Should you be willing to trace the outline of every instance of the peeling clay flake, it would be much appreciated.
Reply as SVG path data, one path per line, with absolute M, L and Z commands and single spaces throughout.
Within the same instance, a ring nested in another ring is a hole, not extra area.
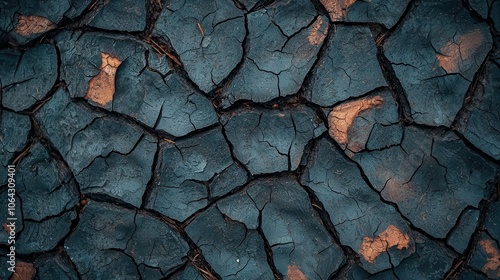
M 287 279 L 290 280 L 308 280 L 307 278 L 301 270 L 295 265 L 290 265 L 288 266 L 287 275 Z
M 36 34 L 43 33 L 50 30 L 55 29 L 56 25 L 46 18 L 38 16 L 32 15 L 27 16 L 25 15 L 18 15 L 18 22 L 15 28 L 16 33 L 22 36 L 27 36 L 32 34 Z
M 482 240 L 479 242 L 484 252 L 488 255 L 486 264 L 482 267 L 482 272 L 488 275 L 488 277 L 495 278 L 500 278 L 500 252 L 494 247 L 493 242 L 492 240 Z
M 364 237 L 363 241 L 359 250 L 359 252 L 364 258 L 367 262 L 373 263 L 378 256 L 382 253 L 395 246 L 400 250 L 404 248 L 408 249 L 410 240 L 408 234 L 403 234 L 398 228 L 393 225 L 389 225 L 386 230 L 379 234 L 379 236 L 374 238 L 368 237 Z
M 336 106 L 332 110 L 328 115 L 329 131 L 330 136 L 340 144 L 345 146 L 348 142 L 348 130 L 354 120 L 361 112 L 372 108 L 381 106 L 383 103 L 383 98 L 379 96 L 376 96 L 372 98 L 365 98 Z
M 85 98 L 90 100 L 100 105 L 104 106 L 108 104 L 113 98 L 115 91 L 115 79 L 116 73 L 118 66 L 123 62 L 116 58 L 111 56 L 105 53 L 101 53 L 102 63 L 99 74 L 91 79 L 89 82 L 89 88 L 86 94 Z

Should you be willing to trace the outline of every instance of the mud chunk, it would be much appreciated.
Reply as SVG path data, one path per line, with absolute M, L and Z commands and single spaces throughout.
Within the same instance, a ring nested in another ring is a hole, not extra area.
M 411 114 L 415 122 L 422 124 L 434 126 L 450 126 L 462 105 L 467 90 L 470 84 L 492 45 L 492 39 L 487 24 L 474 20 L 468 10 L 463 7 L 461 1 L 446 0 L 444 1 L 424 1 L 408 13 L 407 18 L 384 43 L 385 55 L 391 61 L 392 66 L 404 89 L 411 109 Z
M 345 26 L 335 26 L 334 33 L 330 40 L 326 42 L 327 46 L 326 50 L 318 60 L 312 71 L 313 74 L 306 84 L 306 98 L 312 102 L 322 106 L 331 106 L 352 97 L 356 97 L 367 93 L 379 87 L 386 85 L 376 54 L 377 52 L 374 39 L 369 29 L 365 27 Z

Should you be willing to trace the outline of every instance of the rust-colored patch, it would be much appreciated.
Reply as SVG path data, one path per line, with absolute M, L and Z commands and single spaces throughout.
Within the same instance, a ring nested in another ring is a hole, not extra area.
M 323 30 L 321 30 L 323 24 L 323 20 L 321 17 L 317 17 L 308 36 L 308 40 L 311 45 L 317 45 L 321 44 L 324 40 L 326 36 L 327 32 L 327 28 L 323 28 Z
M 408 234 L 403 234 L 398 228 L 393 225 L 389 225 L 386 230 L 379 234 L 379 236 L 374 238 L 368 237 L 364 237 L 363 241 L 359 250 L 359 253 L 363 256 L 365 260 L 371 263 L 382 253 L 386 251 L 390 248 L 396 246 L 400 250 L 404 248 L 408 249 L 410 241 Z
M 325 8 L 328 12 L 331 20 L 334 21 L 342 20 L 346 16 L 346 12 L 349 6 L 350 6 L 356 2 L 358 0 L 320 0 L 321 3 Z
M 413 185 L 412 181 L 402 184 L 396 178 L 392 178 L 387 181 L 385 186 L 384 191 L 387 196 L 387 199 L 394 202 L 398 202 L 407 201 L 415 198 L 417 194 Z
M 3 223 L 2 225 L 5 231 L 9 234 L 10 234 L 11 230 L 8 226 L 7 223 Z
M 32 15 L 18 15 L 18 22 L 15 28 L 15 32 L 23 36 L 27 36 L 33 34 L 37 34 L 45 32 L 53 29 L 57 26 L 55 24 L 46 18 L 38 16 Z
M 16 264 L 15 273 L 13 273 L 10 279 L 13 280 L 29 280 L 33 279 L 35 272 L 35 270 L 32 263 L 22 262 L 17 262 Z
M 383 98 L 380 96 L 376 96 L 371 98 L 365 98 L 358 100 L 345 103 L 337 106 L 332 109 L 328 116 L 329 129 L 329 133 L 332 138 L 336 140 L 340 144 L 344 144 L 344 145 L 348 143 L 348 130 L 354 120 L 358 115 L 360 113 L 365 110 L 380 106 L 383 104 Z
M 500 252 L 495 248 L 492 240 L 486 239 L 487 240 L 482 240 L 479 242 L 482 248 L 487 255 L 488 253 L 487 263 L 483 266 L 482 271 L 483 272 L 489 277 L 494 278 L 499 278 L 500 276 Z
M 461 62 L 471 58 L 478 48 L 482 45 L 484 40 L 484 34 L 478 29 L 469 33 L 459 36 L 456 41 L 447 43 L 445 46 L 440 49 L 441 53 L 436 54 L 436 59 L 438 60 L 439 66 L 443 68 L 447 73 L 455 73 L 460 72 L 460 66 Z
M 288 266 L 287 275 L 287 279 L 290 280 L 307 280 L 307 278 L 304 274 L 297 266 L 298 265 L 293 264 Z
M 103 106 L 107 104 L 112 101 L 115 90 L 115 79 L 116 73 L 118 66 L 123 62 L 116 58 L 111 56 L 105 53 L 101 53 L 102 63 L 99 74 L 91 79 L 89 82 L 89 88 L 86 94 L 85 98 L 89 99 Z

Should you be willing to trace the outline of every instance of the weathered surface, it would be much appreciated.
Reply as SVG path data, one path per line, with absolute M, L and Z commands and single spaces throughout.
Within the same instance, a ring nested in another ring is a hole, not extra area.
M 71 177 L 71 173 L 58 161 L 53 159 L 47 150 L 39 143 L 35 143 L 29 150 L 29 154 L 21 161 L 17 167 L 16 175 L 16 192 L 22 200 L 23 218 L 35 221 L 41 221 L 45 218 L 58 215 L 63 212 L 72 208 L 78 201 L 78 192 L 76 182 Z
M 17 111 L 21 111 L 29 108 L 38 101 L 45 97 L 53 86 L 58 75 L 57 55 L 54 47 L 47 44 L 41 44 L 27 50 L 22 54 L 16 51 L 4 50 L 0 50 L 0 83 L 2 98 L 2 106 Z
M 341 243 L 351 247 L 361 255 L 361 261 L 365 270 L 374 273 L 391 267 L 391 263 L 396 265 L 414 252 L 414 241 L 408 225 L 394 207 L 383 203 L 377 194 L 363 180 L 360 173 L 355 164 L 346 159 L 338 149 L 326 139 L 321 139 L 314 148 L 306 169 L 301 179 L 301 183 L 311 188 L 329 214 L 331 221 L 338 232 Z
M 376 54 L 377 50 L 374 39 L 371 34 L 369 28 L 360 27 L 335 26 L 334 33 L 327 45 L 326 51 L 319 59 L 313 71 L 313 75 L 309 83 L 306 96 L 310 101 L 322 106 L 331 106 L 339 101 L 343 101 L 351 97 L 356 97 L 364 94 L 378 87 L 386 85 Z
M 234 148 L 234 154 L 250 171 L 253 174 L 271 173 L 289 170 L 293 171 L 297 168 L 301 160 L 304 148 L 309 141 L 320 133 L 324 127 L 321 121 L 310 108 L 300 106 L 284 110 L 242 110 L 230 115 L 224 116 L 224 127 L 227 136 Z
M 70 261 L 67 256 L 55 253 L 49 253 L 36 258 L 34 264 L 36 271 L 35 279 L 53 279 L 70 280 L 74 280 L 79 279 L 77 273 L 72 266 Z
M 186 232 L 201 249 L 205 257 L 212 267 L 219 275 L 225 279 L 273 279 L 273 274 L 266 260 L 266 255 L 264 247 L 264 241 L 255 229 L 247 229 L 243 223 L 235 221 L 225 218 L 221 212 L 216 207 L 212 207 L 198 217 L 186 228 Z
M 370 22 L 379 23 L 385 25 L 385 27 L 390 28 L 394 26 L 405 10 L 405 9 L 410 1 L 408 0 L 401 1 L 387 0 L 360 1 L 354 0 L 320 0 L 321 3 L 327 11 L 332 21 L 338 21 L 357 22 L 361 23 Z
M 463 209 L 468 205 L 477 207 L 480 200 L 489 193 L 488 182 L 493 180 L 497 171 L 484 159 L 469 149 L 455 134 L 438 130 L 432 131 L 411 127 L 407 127 L 404 131 L 404 136 L 401 144 L 377 151 L 354 154 L 353 159 L 358 162 L 373 186 L 380 192 L 384 198 L 397 204 L 402 214 L 406 217 L 415 225 L 435 237 L 444 238 L 448 232 L 452 228 Z
M 0 123 L 0 161 L 3 167 L 0 171 L 0 181 L 2 185 L 7 183 L 7 167 L 12 161 L 14 156 L 22 151 L 26 146 L 28 141 L 27 136 L 31 129 L 31 125 L 29 117 L 24 115 L 21 115 L 4 110 L 1 114 Z
M 497 31 L 500 30 L 500 3 L 497 2 L 499 1 L 491 0 L 470 0 L 468 1 L 472 9 L 478 13 L 482 18 L 491 20 L 494 24 L 494 26 Z
M 17 252 L 25 255 L 37 252 L 49 251 L 55 248 L 58 243 L 69 233 L 72 221 L 76 218 L 76 214 L 74 211 L 70 211 L 59 216 L 49 218 L 40 222 L 26 219 L 24 222 L 23 230 L 18 240 Z
M 103 193 L 118 198 L 135 206 L 140 207 L 142 200 L 142 196 L 145 190 L 146 184 L 150 180 L 154 154 L 156 150 L 156 139 L 147 135 L 140 129 L 135 126 L 130 126 L 125 122 L 103 116 L 71 102 L 65 91 L 59 90 L 37 115 L 41 128 L 63 156 L 80 185 L 81 189 L 84 193 Z M 81 115 L 82 117 L 74 118 Z
M 161 172 L 159 178 L 156 178 L 155 186 L 147 203 L 146 207 L 157 211 L 177 220 L 182 221 L 198 210 L 207 205 L 208 196 L 206 182 L 210 181 L 215 175 L 221 173 L 229 167 L 232 163 L 231 154 L 219 127 L 186 139 L 180 140 L 173 143 L 162 141 L 160 145 L 160 160 L 158 170 Z
M 481 79 L 473 98 L 472 104 L 468 109 L 468 118 L 463 119 L 459 129 L 464 136 L 473 144 L 484 152 L 497 160 L 500 160 L 500 114 L 499 110 L 491 110 L 491 108 L 500 108 L 500 97 L 497 90 L 500 86 L 500 70 L 499 61 L 489 61 L 486 65 L 485 70 L 485 74 Z
M 445 0 L 447 1 L 424 1 L 411 10 L 407 17 L 383 45 L 386 57 L 390 60 L 392 66 L 404 89 L 411 108 L 411 115 L 416 123 L 437 126 L 450 126 L 462 105 L 465 94 L 475 74 L 491 48 L 492 39 L 488 27 L 485 23 L 475 21 L 467 10 L 463 8 L 461 1 Z
M 90 201 L 86 206 L 76 229 L 65 242 L 64 246 L 83 279 L 102 279 L 118 277 L 122 279 L 139 279 L 137 266 L 141 264 L 159 268 L 165 274 L 184 263 L 181 258 L 186 255 L 188 248 L 186 242 L 163 222 L 146 214 L 137 211 L 121 208 L 111 204 Z
M 103 29 L 125 31 L 131 32 L 144 30 L 146 26 L 146 1 L 142 0 L 109 0 L 89 24 L 91 26 Z
M 453 262 L 454 254 L 441 245 L 422 236 L 418 236 L 416 240 L 415 254 L 402 261 L 401 264 L 396 267 L 391 271 L 383 272 L 372 278 L 379 279 L 443 279 L 447 272 L 451 267 Z
M 498 244 L 498 240 L 494 240 L 491 236 L 484 232 L 482 232 L 480 236 L 479 240 L 475 247 L 470 264 L 471 267 L 483 273 L 490 279 L 495 279 L 500 278 L 500 252 Z
M 185 1 L 175 0 L 169 2 L 157 21 L 153 34 L 170 41 L 181 60 L 189 76 L 199 87 L 202 91 L 209 92 L 222 82 L 242 59 L 243 53 L 243 40 L 246 34 L 245 25 L 245 19 L 242 12 L 235 7 L 233 2 L 229 0 L 203 1 L 202 2 L 191 0 Z
M 42 1 L 20 0 L 18 1 L 5 1 L 0 4 L 0 47 L 4 47 L 7 42 L 14 45 L 23 45 L 43 35 L 43 34 L 56 28 L 57 24 L 65 18 L 73 19 L 79 16 L 92 2 L 92 0 L 74 0 L 64 1 L 50 0 Z
M 293 178 L 282 178 L 280 179 L 264 179 L 254 181 L 244 193 L 238 194 L 217 204 L 218 210 L 232 220 L 242 223 L 250 230 L 260 228 L 272 249 L 274 264 L 279 271 L 289 279 L 327 279 L 342 264 L 344 257 L 341 249 L 328 234 L 312 205 L 308 201 L 308 195 Z
M 249 50 L 243 63 L 237 74 L 229 85 L 222 91 L 222 106 L 228 107 L 238 100 L 251 100 L 257 102 L 265 102 L 277 97 L 295 94 L 299 90 L 304 79 L 316 58 L 318 52 L 328 28 L 328 22 L 325 17 L 317 16 L 313 4 L 306 0 L 284 1 L 276 2 L 264 9 L 258 10 L 247 15 L 248 29 Z M 265 32 L 266 36 L 262 36 Z
M 446 242 L 453 247 L 456 251 L 463 254 L 468 246 L 469 241 L 472 235 L 476 229 L 480 213 L 478 210 L 466 209 L 461 215 L 457 221 L 457 225 L 451 232 Z
M 130 37 L 89 33 L 61 33 L 57 38 L 61 53 L 63 69 L 60 76 L 66 81 L 71 97 L 86 97 L 90 104 L 127 115 L 144 124 L 161 132 L 165 132 L 177 137 L 185 135 L 195 130 L 209 126 L 217 122 L 217 117 L 210 101 L 198 91 L 190 87 L 188 83 L 177 73 L 171 73 L 171 69 L 168 65 L 164 56 L 158 57 L 149 46 Z M 81 62 L 82 55 L 87 56 L 85 60 Z M 86 86 L 79 87 L 82 83 Z
M 0 214 L 0 279 L 273 279 L 296 280 L 329 279 L 500 279 L 499 220 L 500 138 L 498 92 L 500 76 L 499 0 L 374 0 L 368 1 L 346 0 L 137 0 L 0 1 L 0 163 L 0 199 L 5 207 Z M 3 268 L 7 266 L 12 244 L 16 247 L 16 274 Z
M 400 143 L 403 134 L 402 128 L 397 125 L 398 121 L 398 117 L 396 109 L 396 104 L 392 96 L 389 92 L 384 90 L 370 95 L 366 97 L 345 102 L 333 107 L 328 116 L 329 134 L 342 148 L 354 152 L 359 152 L 367 149 L 371 150 L 376 149 L 380 149 Z

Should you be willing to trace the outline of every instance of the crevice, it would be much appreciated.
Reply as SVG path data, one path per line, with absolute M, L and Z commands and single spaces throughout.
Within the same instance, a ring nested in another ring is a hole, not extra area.
M 378 46 L 377 49 L 377 58 L 381 67 L 383 75 L 387 83 L 396 102 L 397 110 L 398 108 L 399 121 L 401 125 L 405 125 L 413 123 L 410 104 L 407 98 L 406 94 L 402 85 L 400 81 L 397 77 L 393 68 L 390 61 L 384 55 L 382 47 Z
M 162 152 L 160 144 L 160 143 L 159 139 L 157 142 L 156 149 L 153 161 L 151 168 L 151 177 L 147 184 L 144 192 L 142 198 L 142 202 L 140 208 L 141 209 L 145 209 L 145 208 L 149 201 L 152 193 L 156 187 L 159 178 L 157 177 L 161 172 L 160 167 L 161 169 L 161 164 L 160 164 L 162 156 Z
M 266 238 L 263 230 L 261 226 L 262 224 L 262 210 L 259 210 L 258 222 L 258 226 L 256 230 L 262 239 L 264 243 L 264 247 L 267 259 L 267 262 L 269 266 L 273 273 L 275 280 L 282 280 L 284 279 L 283 275 L 276 267 L 274 263 L 272 248 L 272 247 L 269 242 Z

